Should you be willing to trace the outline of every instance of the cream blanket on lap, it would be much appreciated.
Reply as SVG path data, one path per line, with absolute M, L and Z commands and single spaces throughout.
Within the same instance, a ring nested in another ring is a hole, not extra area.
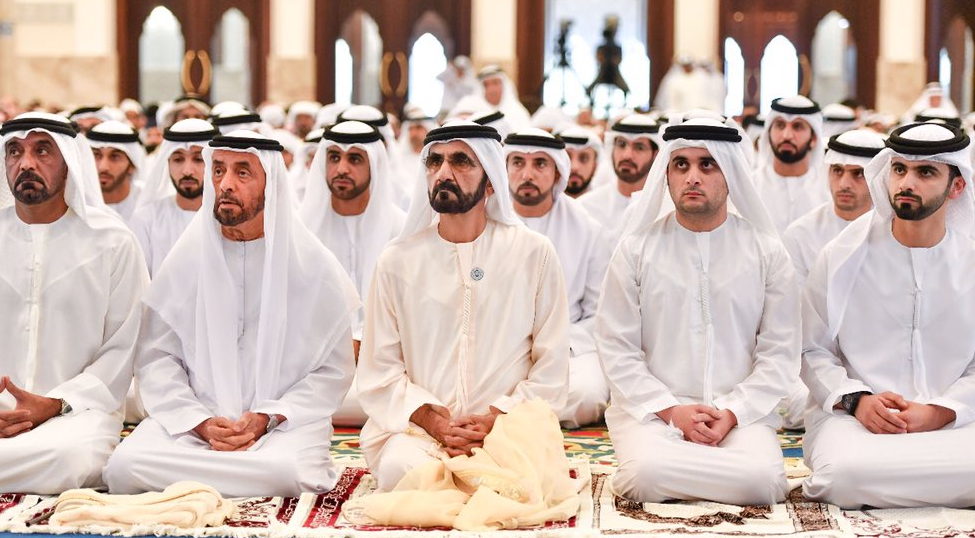
M 485 439 L 483 449 L 474 449 L 474 456 L 442 457 L 408 472 L 391 492 L 370 495 L 347 501 L 342 508 L 343 516 L 353 524 L 391 526 L 450 527 L 465 531 L 477 531 L 520 528 L 540 525 L 546 522 L 566 520 L 577 514 L 579 507 L 578 491 L 582 485 L 569 476 L 570 465 L 564 451 L 563 436 L 556 416 L 548 404 L 539 399 L 520 404 L 496 420 L 493 430 Z
M 181 528 L 199 528 L 209 526 L 220 526 L 234 511 L 234 504 L 226 500 L 214 489 L 198 482 L 184 481 L 172 484 L 162 492 L 152 492 L 135 495 L 114 495 L 98 493 L 90 489 L 78 489 L 66 491 L 60 495 L 55 505 L 55 511 L 50 520 L 50 524 L 75 527 L 100 526 L 127 529 L 135 525 L 166 525 Z

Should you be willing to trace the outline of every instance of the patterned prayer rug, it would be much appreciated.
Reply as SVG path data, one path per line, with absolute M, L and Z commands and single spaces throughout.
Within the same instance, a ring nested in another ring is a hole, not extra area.
M 592 472 L 593 507 L 594 520 L 592 526 L 604 536 L 616 535 L 637 536 L 662 536 L 677 535 L 755 537 L 786 536 L 807 537 L 851 537 L 856 536 L 850 523 L 839 508 L 826 504 L 806 502 L 797 489 L 784 504 L 745 507 L 709 502 L 638 503 L 614 495 L 610 490 L 611 473 L 603 467 L 593 467 Z
M 267 497 L 235 499 L 237 510 L 221 527 L 185 530 L 173 527 L 151 526 L 136 527 L 123 531 L 103 527 L 79 529 L 50 526 L 45 523 L 53 513 L 55 498 L 30 495 L 0 495 L 0 535 L 11 533 L 50 534 L 91 534 L 105 536 L 168 536 L 191 537 L 276 538 L 292 537 L 313 538 L 352 537 L 473 536 L 477 533 L 460 533 L 444 528 L 423 529 L 417 528 L 363 526 L 352 525 L 340 514 L 345 501 L 375 492 L 376 482 L 359 460 L 356 466 L 345 467 L 335 488 L 326 494 L 305 493 L 298 497 Z M 578 520 L 592 521 L 589 468 L 586 460 L 575 460 L 571 471 L 574 478 L 580 478 L 580 503 L 583 507 L 579 514 L 567 521 L 550 522 L 539 528 L 502 532 L 499 536 L 518 538 L 555 537 L 593 534 L 577 527 Z

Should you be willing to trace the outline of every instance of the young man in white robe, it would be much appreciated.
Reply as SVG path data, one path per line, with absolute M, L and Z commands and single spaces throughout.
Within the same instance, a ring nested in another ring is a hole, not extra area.
M 782 239 L 796 270 L 797 280 L 801 289 L 810 270 L 823 247 L 849 224 L 872 208 L 872 202 L 867 182 L 864 175 L 864 167 L 884 146 L 884 137 L 871 130 L 864 129 L 850 131 L 830 138 L 825 158 L 832 200 L 823 204 L 795 221 L 786 229 Z M 802 429 L 808 391 L 804 383 L 797 381 L 790 394 L 783 403 L 784 428 L 796 430 Z
M 590 130 L 580 126 L 573 126 L 556 133 L 564 141 L 570 160 L 570 173 L 564 194 L 576 199 L 589 192 L 600 158 L 601 144 L 598 137 Z
M 817 104 L 803 96 L 774 99 L 765 121 L 765 129 L 758 143 L 758 156 L 754 178 L 754 183 L 768 210 L 779 233 L 783 233 L 790 223 L 829 200 L 829 187 L 825 179 L 823 160 L 827 138 L 823 134 L 823 117 Z
M 657 137 L 660 127 L 656 121 L 648 116 L 636 114 L 632 114 L 615 123 L 606 134 L 606 146 L 611 149 L 612 166 L 615 177 L 614 181 L 591 189 L 578 199 L 594 219 L 602 225 L 608 236 L 614 241 L 619 238 L 623 227 L 623 214 L 632 201 L 632 194 L 643 189 L 659 148 Z
M 365 296 L 369 289 L 377 260 L 384 247 L 401 233 L 406 214 L 390 200 L 392 178 L 388 168 L 386 148 L 379 133 L 375 128 L 357 121 L 344 121 L 325 130 L 309 172 L 308 188 L 299 210 L 301 220 L 337 258 L 353 282 L 360 296 Z M 334 424 L 362 427 L 367 418 L 358 400 L 354 382 L 340 408 L 333 417 Z M 364 310 L 359 307 L 352 316 L 352 338 L 357 359 L 362 337 Z
M 386 151 L 386 157 L 389 173 L 396 177 L 390 183 L 389 199 L 405 211 L 409 207 L 412 185 L 412 177 L 416 171 L 404 169 L 399 161 L 399 155 L 395 152 L 397 139 L 388 115 L 374 107 L 363 105 L 354 105 L 342 111 L 338 116 L 336 123 L 347 121 L 358 121 L 374 127 L 382 137 L 382 142 Z
M 781 503 L 788 491 L 780 445 L 775 432 L 781 422 L 776 408 L 797 377 L 799 354 L 799 293 L 791 262 L 751 181 L 740 130 L 712 119 L 696 119 L 666 128 L 662 152 L 651 171 L 648 188 L 634 208 L 621 241 L 611 260 L 597 311 L 595 335 L 599 356 L 611 388 L 611 404 L 605 417 L 620 465 L 612 482 L 616 493 L 640 502 L 660 502 L 670 499 L 702 499 L 737 505 Z M 676 209 L 660 211 L 669 195 Z M 727 211 L 731 201 L 738 213 Z
M 218 133 L 212 125 L 201 119 L 185 119 L 165 130 L 155 164 L 149 173 L 130 227 L 139 239 L 151 277 L 157 273 L 166 257 L 202 205 L 204 166 L 202 151 L 209 141 Z
M 893 131 L 884 150 L 865 167 L 875 209 L 849 225 L 822 251 L 808 277 L 803 300 L 803 350 L 801 375 L 810 392 L 803 457 L 812 474 L 802 485 L 806 497 L 852 510 L 867 505 L 880 508 L 932 506 L 969 507 L 975 505 L 975 364 L 975 286 L 971 277 L 975 268 L 975 200 L 968 137 L 960 131 L 939 124 L 910 124 Z
M 132 218 L 135 211 L 143 184 L 146 154 L 137 131 L 128 125 L 117 121 L 105 121 L 92 128 L 86 136 L 95 160 L 102 194 L 107 205 L 120 216 L 125 223 L 131 227 Z
M 195 480 L 208 484 L 225 496 L 297 495 L 304 491 L 323 492 L 332 488 L 339 476 L 330 459 L 331 418 L 348 389 L 354 370 L 350 329 L 351 314 L 359 305 L 353 286 L 339 262 L 295 216 L 279 143 L 250 131 L 239 131 L 212 139 L 205 150 L 204 207 L 171 251 L 145 296 L 146 307 L 136 364 L 142 398 L 149 415 L 114 452 L 103 473 L 112 493 L 160 491 L 176 481 Z
M 98 188 L 95 178 L 82 179 L 81 151 L 89 151 L 65 117 L 41 113 L 26 113 L 4 123 L 0 132 L 5 159 L 2 188 L 12 194 L 11 205 L 0 206 L 0 283 L 0 342 L 4 343 L 0 360 L 0 491 L 57 494 L 69 489 L 102 486 L 101 470 L 118 441 L 122 425 L 121 404 L 132 378 L 132 365 L 140 324 L 142 296 L 149 280 L 136 239 L 112 211 L 86 202 L 86 188 Z
M 609 401 L 609 391 L 598 360 L 593 335 L 593 324 L 599 293 L 611 252 L 609 241 L 604 236 L 601 228 L 576 201 L 564 195 L 570 173 L 569 158 L 563 141 L 540 129 L 533 128 L 510 134 L 504 142 L 510 194 L 515 211 L 528 228 L 543 234 L 551 240 L 559 256 L 565 278 L 569 309 L 569 386 L 566 406 L 557 412 L 563 427 L 575 428 L 600 422 Z
M 376 267 L 366 309 L 366 321 L 358 369 L 359 399 L 369 417 L 359 443 L 380 490 L 391 490 L 410 469 L 443 455 L 470 454 L 492 429 L 496 417 L 524 400 L 539 398 L 556 410 L 565 405 L 569 368 L 567 295 L 557 252 L 548 239 L 524 226 L 512 209 L 500 137 L 494 129 L 469 122 L 453 122 L 428 133 L 423 153 L 425 168 L 419 171 L 412 202 L 403 233 L 382 252 Z

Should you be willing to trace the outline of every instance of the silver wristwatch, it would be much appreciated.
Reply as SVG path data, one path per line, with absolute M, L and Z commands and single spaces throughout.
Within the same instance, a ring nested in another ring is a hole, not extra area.
M 279 426 L 280 422 L 276 414 L 269 414 L 268 416 L 269 418 L 266 429 L 266 434 L 269 433 L 277 427 Z
M 63 399 L 59 399 L 61 406 L 58 416 L 63 416 L 71 413 L 73 409 L 71 405 L 67 401 Z

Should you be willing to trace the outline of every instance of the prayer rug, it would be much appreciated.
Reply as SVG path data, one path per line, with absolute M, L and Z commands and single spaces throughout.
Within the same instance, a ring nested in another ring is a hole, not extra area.
M 853 526 L 838 507 L 825 504 L 806 502 L 801 495 L 801 490 L 795 490 L 785 504 L 741 507 L 711 502 L 638 503 L 616 496 L 610 490 L 611 471 L 595 465 L 592 469 L 593 510 L 594 520 L 591 527 L 599 530 L 602 535 L 649 536 L 689 535 L 713 537 L 760 537 L 783 536 L 806 537 L 854 537 Z
M 579 493 L 581 509 L 579 514 L 567 521 L 551 522 L 542 527 L 515 531 L 500 531 L 493 533 L 461 533 L 444 528 L 425 529 L 415 528 L 357 526 L 349 524 L 341 514 L 342 505 L 348 500 L 375 492 L 376 482 L 359 460 L 357 464 L 345 467 L 335 488 L 326 494 L 305 493 L 298 497 L 269 497 L 234 499 L 237 509 L 234 515 L 219 527 L 186 530 L 173 527 L 138 527 L 123 531 L 102 527 L 70 528 L 49 526 L 45 523 L 52 513 L 56 496 L 0 495 L 0 534 L 15 533 L 44 534 L 85 534 L 107 536 L 169 536 L 192 537 L 273 538 L 391 537 L 486 536 L 494 535 L 513 538 L 551 538 L 567 536 L 592 536 L 591 527 L 578 527 L 578 521 L 592 522 L 592 504 L 588 461 L 573 459 L 571 472 L 583 485 Z

